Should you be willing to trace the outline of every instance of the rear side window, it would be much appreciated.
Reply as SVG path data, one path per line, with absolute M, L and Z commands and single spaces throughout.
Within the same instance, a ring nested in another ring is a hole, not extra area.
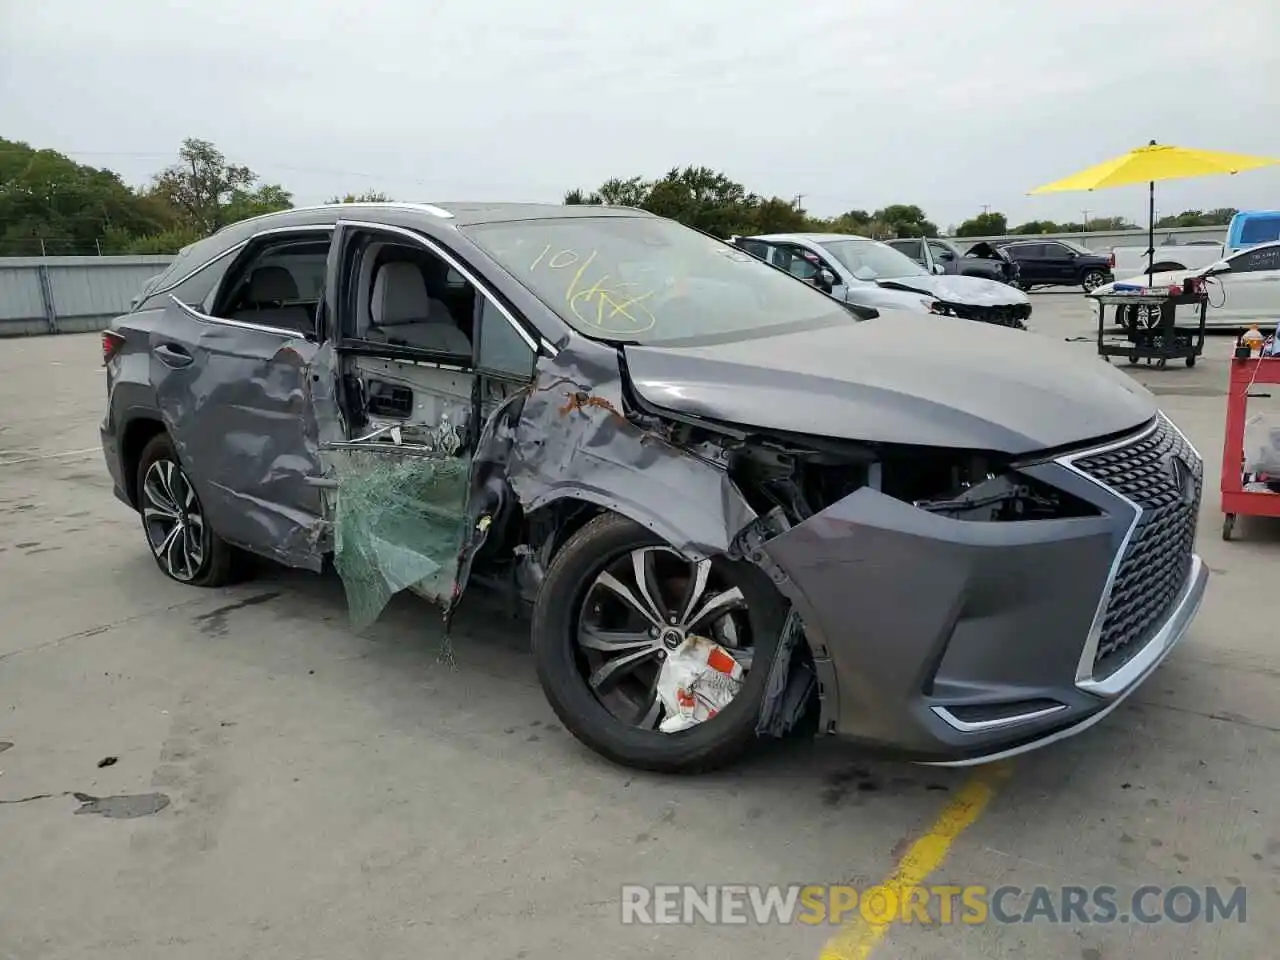
M 1246 220 L 1241 229 L 1239 245 L 1243 246 L 1274 241 L 1280 238 L 1280 217 L 1254 217 Z
M 213 316 L 308 334 L 314 333 L 317 308 L 323 289 L 330 238 L 329 231 L 317 230 L 268 235 L 251 244 L 236 260 L 218 292 L 211 296 L 211 309 L 205 311 Z
M 899 240 L 888 241 L 888 245 L 899 251 L 919 263 L 924 263 L 925 260 L 922 241 L 918 239 L 901 239 Z

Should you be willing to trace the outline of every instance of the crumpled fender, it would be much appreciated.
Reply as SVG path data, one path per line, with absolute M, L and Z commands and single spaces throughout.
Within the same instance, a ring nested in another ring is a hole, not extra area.
M 510 445 L 507 478 L 527 513 L 570 498 L 594 504 L 626 516 L 650 529 L 692 560 L 728 552 L 736 534 L 757 516 L 723 469 L 667 442 L 664 438 L 624 417 L 620 367 L 617 351 L 599 344 L 578 342 L 539 363 L 535 382 L 526 395 L 515 430 L 505 439 Z

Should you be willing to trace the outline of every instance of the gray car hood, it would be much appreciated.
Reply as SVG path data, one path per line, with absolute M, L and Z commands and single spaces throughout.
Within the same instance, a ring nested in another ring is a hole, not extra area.
M 875 284 L 886 289 L 907 290 L 929 295 L 944 301 L 981 306 L 996 306 L 1021 305 L 1029 302 L 1026 294 L 1006 284 L 984 278 L 959 275 L 941 275 L 932 274 L 899 278 L 877 280 Z
M 844 439 L 992 450 L 1016 455 L 1073 444 L 1133 428 L 1149 420 L 1157 410 L 1153 396 L 1132 379 L 1098 359 L 1053 341 L 1029 342 L 1027 333 L 958 319 L 886 311 L 872 319 L 700 346 L 626 346 L 624 351 L 633 388 L 647 403 L 676 412 L 735 424 Z

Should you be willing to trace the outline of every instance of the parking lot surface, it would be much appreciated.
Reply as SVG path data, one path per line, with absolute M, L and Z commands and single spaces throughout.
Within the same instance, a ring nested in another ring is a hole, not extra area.
M 338 579 L 269 568 L 239 586 L 207 592 L 164 579 L 147 553 L 136 516 L 113 498 L 95 434 L 105 398 L 96 334 L 0 341 L 0 958 L 415 958 L 478 954 L 490 958 L 772 957 L 1000 958 L 1235 958 L 1271 956 L 1280 928 L 1280 639 L 1273 600 L 1280 577 L 1280 524 L 1241 521 L 1235 542 L 1222 543 L 1217 502 L 1228 342 L 1215 338 L 1197 368 L 1137 369 L 1207 460 L 1199 548 L 1213 572 L 1207 599 L 1187 639 L 1136 695 L 1088 733 L 992 770 L 941 770 L 872 759 L 836 742 L 777 742 L 734 770 L 688 779 L 620 770 L 588 752 L 558 726 L 534 679 L 525 624 L 477 603 L 464 605 L 447 646 L 434 607 L 404 596 L 364 635 L 351 631 Z M 1213 923 L 1063 922 L 952 924 L 623 925 L 620 904 L 623 884 L 874 884 L 921 873 L 929 884 L 1116 887 L 1246 888 L 1247 915 Z M 1078 293 L 1037 294 L 1028 345 L 1088 334 L 1089 317 Z

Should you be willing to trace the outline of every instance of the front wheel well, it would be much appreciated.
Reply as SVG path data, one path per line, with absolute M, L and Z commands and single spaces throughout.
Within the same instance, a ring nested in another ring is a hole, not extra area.
M 149 442 L 156 436 L 166 432 L 163 422 L 149 417 L 140 417 L 129 421 L 123 433 L 120 445 L 120 457 L 122 468 L 122 479 L 129 503 L 137 509 L 138 504 L 137 475 L 141 454 Z
M 547 505 L 528 514 L 526 518 L 529 544 L 540 563 L 548 567 L 555 555 L 574 534 L 597 516 L 605 512 L 604 508 L 596 504 L 572 498 L 566 498 Z

